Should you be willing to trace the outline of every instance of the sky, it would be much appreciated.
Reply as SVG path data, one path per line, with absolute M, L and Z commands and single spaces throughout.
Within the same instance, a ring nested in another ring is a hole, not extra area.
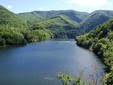
M 70 9 L 72 10 L 84 12 L 89 12 L 89 13 L 94 11 L 97 10 L 113 10 L 113 0 L 0 0 L 0 5 L 4 6 L 5 7 L 11 11 L 15 13 L 29 12 L 32 11 L 42 11 L 57 10 L 70 10 Z

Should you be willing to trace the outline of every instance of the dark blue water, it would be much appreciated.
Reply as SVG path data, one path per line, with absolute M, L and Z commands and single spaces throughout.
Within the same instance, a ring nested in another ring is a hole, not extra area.
M 98 68 L 97 71 L 98 75 L 100 79 L 100 77 L 104 71 L 103 69 L 103 65 L 97 57 L 97 56 L 90 51 L 87 50 L 79 47 L 76 45 L 74 40 L 49 40 L 51 41 L 46 41 L 29 44 L 25 46 L 21 47 L 3 48 L 0 49 L 0 85 L 60 85 L 60 81 L 56 78 L 56 75 L 60 72 L 65 72 L 70 73 L 74 76 L 77 76 L 80 71 L 84 70 L 84 78 L 87 79 L 89 78 L 88 75 L 93 74 L 95 71 L 92 65 L 96 65 L 96 67 Z

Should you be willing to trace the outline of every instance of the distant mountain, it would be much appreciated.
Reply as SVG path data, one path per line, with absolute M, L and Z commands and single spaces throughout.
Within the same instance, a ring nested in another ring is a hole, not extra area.
M 98 56 L 99 54 L 100 59 L 104 62 L 107 67 L 106 70 L 106 72 L 108 72 L 104 77 L 105 80 L 104 81 L 105 84 L 102 85 L 109 85 L 113 84 L 113 18 L 103 24 L 98 26 L 94 29 L 88 33 L 84 35 L 76 37 L 77 43 L 77 45 L 87 48 L 91 50 L 97 54 Z
M 111 18 L 112 16 L 113 18 L 113 11 L 107 10 L 99 10 L 95 11 L 89 14 L 87 18 L 86 17 L 82 23 L 81 22 L 81 27 L 79 27 L 85 31 L 85 32 L 89 32 L 90 31 L 97 26 L 105 22 Z
M 113 18 L 113 11 L 107 10 L 98 10 L 91 13 L 81 12 L 76 11 L 72 10 L 60 10 L 58 11 L 35 11 L 31 12 L 21 13 L 18 14 L 23 20 L 27 22 L 30 27 L 35 24 L 41 21 L 42 21 L 53 18 L 53 17 L 60 16 L 65 16 L 66 18 L 67 19 L 71 21 L 73 25 L 74 24 L 75 24 L 75 28 L 77 27 L 81 29 L 82 30 L 78 30 L 82 32 L 79 34 L 82 34 L 90 31 L 97 26 L 105 22 L 111 18 L 112 16 Z
M 29 25 L 31 25 L 38 22 L 42 20 L 51 19 L 49 18 L 55 17 L 59 15 L 63 15 L 67 17 L 71 20 L 77 23 L 79 23 L 83 21 L 85 17 L 89 16 L 87 15 L 89 14 L 85 12 L 81 12 L 70 10 L 61 10 L 57 11 L 37 11 L 22 13 L 17 14 L 24 20 L 29 23 L 31 24 Z
M 81 35 L 78 33 L 80 33 L 79 29 L 76 23 L 77 22 L 72 21 L 71 19 L 66 16 L 62 15 L 60 15 L 46 20 L 41 21 L 38 23 L 32 26 L 34 27 L 31 28 L 36 29 L 45 29 L 43 28 L 51 30 L 52 34 L 53 32 L 54 38 L 68 38 L 66 37 L 71 38 L 73 38 L 77 35 Z

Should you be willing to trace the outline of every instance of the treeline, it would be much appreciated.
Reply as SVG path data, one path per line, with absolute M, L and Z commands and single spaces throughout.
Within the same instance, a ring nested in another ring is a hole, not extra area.
M 79 36 L 75 38 L 77 42 L 77 45 L 87 48 L 91 50 L 97 54 L 98 56 L 99 54 L 100 60 L 101 58 L 104 63 L 105 63 L 106 67 L 106 73 L 104 77 L 104 81 L 105 85 L 107 84 L 108 85 L 112 85 L 113 83 L 113 18 L 111 19 L 107 22 L 103 24 L 96 27 L 95 29 L 88 33 L 84 35 Z
M 52 37 L 52 35 L 49 30 L 43 29 L 35 29 L 32 27 L 31 29 L 27 24 L 27 23 L 20 19 L 20 17 L 15 14 L 11 12 L 5 8 L 1 6 L 0 7 L 0 46 L 15 45 L 24 45 L 30 42 L 42 41 L 43 40 L 48 39 Z
M 47 30 L 41 30 L 43 29 L 37 30 L 27 30 L 27 29 L 23 31 L 19 30 L 18 28 L 7 26 L 0 26 L 0 46 L 15 45 L 24 45 L 31 42 L 35 42 L 44 40 L 52 38 L 52 34 Z

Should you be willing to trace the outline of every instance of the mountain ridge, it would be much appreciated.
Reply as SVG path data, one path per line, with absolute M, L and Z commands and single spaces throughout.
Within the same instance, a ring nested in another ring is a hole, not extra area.
M 27 40 L 29 42 L 41 40 L 45 39 L 44 36 L 49 35 L 52 37 L 57 38 L 74 38 L 74 37 L 85 33 L 88 32 L 100 24 L 101 24 L 106 21 L 113 16 L 113 12 L 108 10 L 107 11 L 103 10 L 99 11 L 95 11 L 95 12 L 91 14 L 84 12 L 80 12 L 72 10 L 68 10 L 52 11 L 36 11 L 24 13 L 16 14 L 12 12 L 11 12 L 7 9 L 2 6 L 0 6 L 0 13 L 1 13 L 0 17 L 0 21 L 1 31 L 4 28 L 11 31 L 12 29 L 16 31 L 14 34 L 16 34 L 20 35 L 21 39 Z M 43 34 L 42 30 L 45 31 L 46 34 Z M 43 37 L 39 39 L 37 38 L 39 38 L 38 36 Z M 10 40 L 6 39 L 10 42 L 12 41 L 9 39 Z M 38 32 L 41 35 L 37 35 Z M 1 40 L 2 43 L 5 40 Z M 10 36 L 14 36 L 12 35 L 10 34 Z M 19 32 L 20 34 L 16 33 Z M 96 16 L 97 19 L 95 19 Z M 35 36 L 36 34 L 37 36 L 37 37 Z M 34 27 L 35 25 L 35 29 Z M 41 33 L 42 31 L 42 35 Z M 94 14 L 94 17 L 93 16 Z M 7 33 L 6 34 L 7 36 Z
M 105 22 L 111 18 L 112 16 L 113 18 L 113 11 L 111 10 L 97 10 L 91 13 L 82 12 L 71 10 L 61 10 L 57 11 L 59 10 L 55 11 L 56 10 L 52 11 L 35 11 L 31 12 L 23 13 L 18 14 L 19 16 L 25 20 L 27 20 L 28 18 L 29 23 L 31 19 L 32 20 L 31 17 L 35 18 L 35 21 L 37 22 L 33 22 L 34 24 L 44 20 L 49 19 L 56 16 L 61 15 L 63 15 L 67 17 L 71 20 L 75 22 L 77 24 L 79 24 L 79 26 L 78 26 L 81 30 L 83 33 L 89 32 L 90 31 L 97 26 Z M 28 16 L 29 14 L 30 16 L 30 17 Z M 27 18 L 27 19 L 25 18 L 26 16 Z M 32 21 L 30 22 L 32 23 Z M 38 17 L 35 17 L 36 16 Z

